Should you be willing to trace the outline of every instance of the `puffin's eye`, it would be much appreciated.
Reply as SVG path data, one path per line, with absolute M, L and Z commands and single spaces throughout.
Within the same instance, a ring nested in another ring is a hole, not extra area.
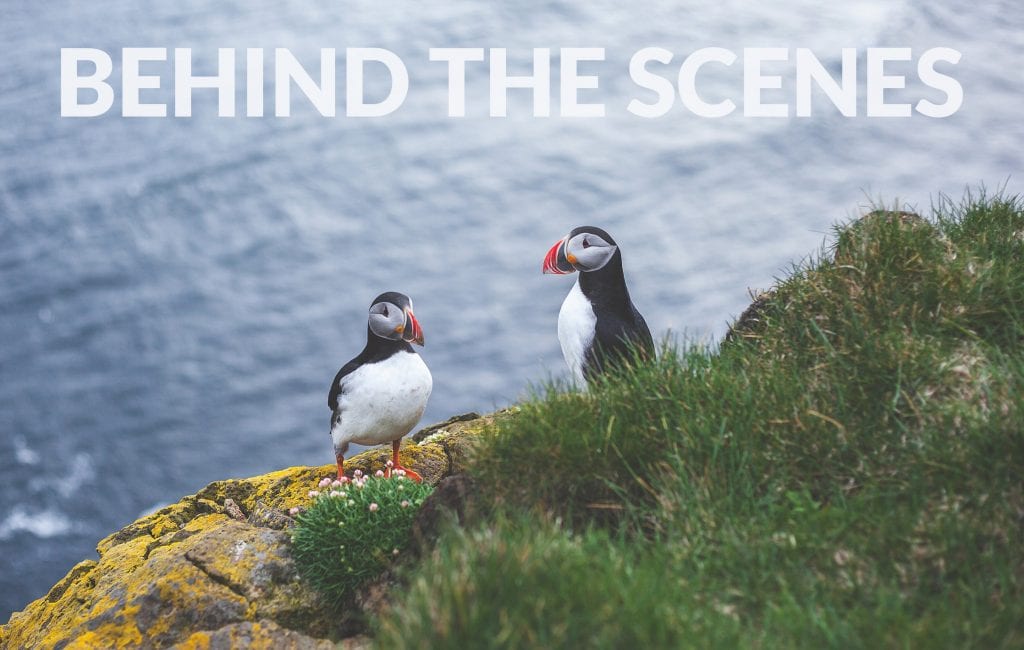
M 382 314 L 386 319 L 389 315 L 389 311 L 386 305 L 385 304 L 382 308 Z
M 582 247 L 585 249 L 591 247 L 591 245 L 588 238 L 584 238 L 582 242 Z

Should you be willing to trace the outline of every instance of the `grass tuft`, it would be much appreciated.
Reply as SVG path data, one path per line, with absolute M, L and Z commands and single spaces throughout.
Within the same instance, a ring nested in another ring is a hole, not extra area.
M 601 531 L 592 530 L 572 535 L 553 521 L 500 515 L 484 526 L 469 530 L 451 530 L 439 543 L 426 562 L 443 570 L 422 571 L 411 581 L 399 605 L 379 620 L 376 640 L 379 647 L 452 649 L 481 648 L 659 648 L 686 647 L 687 629 L 708 627 L 705 615 L 715 619 L 714 636 L 722 641 L 735 639 L 738 625 L 726 608 L 709 613 L 699 608 L 675 575 L 664 570 L 668 557 L 654 553 L 638 555 Z

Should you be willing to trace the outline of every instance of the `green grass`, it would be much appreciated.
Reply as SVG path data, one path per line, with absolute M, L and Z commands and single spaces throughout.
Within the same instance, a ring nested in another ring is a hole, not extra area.
M 1024 205 L 1019 198 L 979 197 L 940 202 L 928 221 L 879 212 L 836 232 L 831 244 L 776 285 L 754 325 L 714 350 L 692 345 L 677 350 L 668 345 L 659 358 L 602 381 L 583 395 L 550 385 L 487 436 L 472 465 L 488 515 L 444 535 L 431 555 L 408 573 L 409 589 L 379 622 L 380 647 L 1024 647 Z
M 434 488 L 424 483 L 416 483 L 404 477 L 394 478 L 358 477 L 344 485 L 324 486 L 308 510 L 298 515 L 296 527 L 292 530 L 292 550 L 300 573 L 334 606 L 341 606 L 363 585 L 380 575 L 399 558 L 411 543 L 411 526 L 420 505 Z
M 641 555 L 597 530 L 574 536 L 553 522 L 520 517 L 511 519 L 499 515 L 485 526 L 451 531 L 439 542 L 431 562 L 437 569 L 418 571 L 397 607 L 380 619 L 380 647 L 445 649 L 527 647 L 532 648 L 674 648 L 686 643 L 687 629 L 707 626 L 707 614 L 673 574 L 664 570 L 670 556 L 654 553 Z M 736 639 L 737 623 L 725 613 L 711 612 L 716 625 L 708 631 L 724 641 Z

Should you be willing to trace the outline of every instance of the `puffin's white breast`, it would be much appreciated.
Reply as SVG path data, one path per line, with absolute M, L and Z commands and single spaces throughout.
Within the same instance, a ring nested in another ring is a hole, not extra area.
M 364 365 L 342 379 L 343 388 L 339 400 L 341 414 L 331 432 L 335 448 L 350 442 L 366 445 L 380 444 L 401 438 L 411 430 L 421 418 L 432 389 L 432 377 L 426 365 L 418 354 L 403 351 L 381 361 Z
M 577 281 L 563 302 L 559 313 L 558 324 L 558 335 L 565 360 L 574 378 L 581 387 L 585 386 L 584 365 L 585 356 L 594 339 L 597 319 L 590 301 L 585 297 Z

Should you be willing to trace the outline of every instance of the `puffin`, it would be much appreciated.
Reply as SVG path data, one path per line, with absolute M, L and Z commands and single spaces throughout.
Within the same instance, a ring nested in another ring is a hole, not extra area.
M 558 319 L 558 335 L 564 358 L 578 385 L 585 387 L 588 381 L 633 354 L 631 346 L 643 357 L 654 357 L 654 344 L 648 325 L 631 300 L 625 283 L 621 250 L 612 237 L 604 230 L 591 226 L 581 226 L 574 229 L 551 247 L 544 259 L 542 269 L 544 274 L 568 274 L 579 271 L 578 279 L 562 304 Z
M 432 376 L 427 366 L 411 344 L 424 345 L 423 330 L 414 315 L 412 302 L 408 296 L 397 292 L 385 292 L 376 297 L 369 308 L 366 345 L 360 353 L 340 369 L 330 387 L 328 405 L 332 411 L 331 434 L 336 458 L 338 480 L 344 477 L 344 456 L 351 444 L 374 445 L 392 442 L 394 467 L 388 468 L 388 476 L 395 470 L 403 470 L 407 477 L 419 482 L 423 479 L 413 470 L 402 467 L 399 460 L 400 440 L 420 421 L 432 389 Z

